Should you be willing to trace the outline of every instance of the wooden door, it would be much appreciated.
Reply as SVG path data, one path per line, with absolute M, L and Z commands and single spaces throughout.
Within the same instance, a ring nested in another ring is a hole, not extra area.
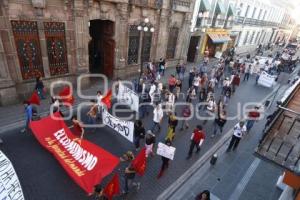
M 190 40 L 190 41 L 187 57 L 187 61 L 189 62 L 193 62 L 195 61 L 195 57 L 197 52 L 197 48 L 200 38 L 200 36 L 192 36 Z

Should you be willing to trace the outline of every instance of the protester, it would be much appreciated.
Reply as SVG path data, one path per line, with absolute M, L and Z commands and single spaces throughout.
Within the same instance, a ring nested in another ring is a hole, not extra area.
M 168 116 L 171 112 L 173 112 L 174 108 L 175 100 L 175 96 L 172 92 L 168 91 L 167 93 L 167 97 L 166 108 Z
M 234 74 L 231 76 L 231 81 L 232 91 L 231 89 L 232 96 L 234 94 L 237 86 L 239 86 L 240 82 L 240 77 L 238 73 Z
M 173 141 L 173 140 L 175 136 L 175 130 L 178 124 L 178 119 L 177 121 L 176 112 L 175 114 L 171 114 L 168 121 L 168 128 L 167 135 L 165 140 Z
M 172 93 L 175 87 L 176 81 L 177 81 L 174 75 L 173 74 L 169 77 L 168 81 L 169 89 L 170 93 L 171 91 Z
M 170 159 L 163 156 L 161 156 L 162 161 L 162 165 L 159 173 L 157 177 L 158 179 L 162 177 L 165 171 L 169 166 L 169 161 Z M 171 146 L 171 142 L 170 140 L 166 140 L 165 144 L 168 146 Z
M 200 81 L 201 79 L 198 73 L 194 78 L 193 83 L 194 88 L 195 90 L 196 95 L 198 90 L 198 89 L 200 85 Z
M 25 110 L 25 127 L 20 131 L 23 133 L 28 131 L 29 129 L 29 125 L 32 120 L 33 110 L 33 108 L 29 101 L 24 101 L 23 103 Z
M 217 132 L 218 127 L 219 128 L 221 135 L 223 131 L 223 128 L 227 120 L 226 112 L 225 110 L 221 110 L 217 112 L 219 113 L 218 114 L 214 122 L 214 129 L 213 133 L 211 137 L 212 137 L 216 136 Z
M 184 64 L 182 64 L 180 68 L 180 75 L 179 79 L 182 81 L 184 80 L 184 76 L 186 68 Z
M 192 155 L 193 151 L 193 150 L 196 146 L 197 151 L 196 152 L 197 154 L 200 150 L 200 148 L 205 139 L 205 134 L 203 130 L 202 131 L 202 126 L 200 125 L 198 125 L 197 128 L 195 128 L 193 133 L 192 133 L 190 145 L 187 159 L 190 159 Z
M 155 130 L 157 127 L 159 132 L 161 129 L 160 125 L 162 121 L 163 117 L 163 111 L 161 107 L 161 104 L 157 104 L 154 109 L 153 112 L 153 125 L 151 129 L 152 132 L 155 133 Z
M 95 123 L 96 125 L 96 121 L 98 110 L 98 105 L 97 105 L 95 100 L 91 100 L 91 104 L 92 103 L 90 107 L 90 109 L 87 113 L 88 119 L 88 124 L 94 125 Z
M 191 105 L 187 105 L 183 107 L 182 113 L 182 117 L 187 118 L 189 118 L 191 115 Z M 189 124 L 188 121 L 190 120 L 186 119 L 183 119 L 182 121 L 182 125 L 180 130 L 183 131 L 185 127 L 186 130 L 187 129 L 189 128 Z
M 165 64 L 166 66 L 165 60 L 162 58 L 160 58 L 159 67 L 159 69 L 161 76 L 164 76 L 165 68 Z
M 246 81 L 244 80 L 248 81 L 249 79 L 250 74 L 252 69 L 252 65 L 250 64 L 248 65 L 246 65 L 245 69 L 245 73 L 243 81 Z
M 145 138 L 145 129 L 141 120 L 137 120 L 134 125 L 134 142 L 136 151 L 138 151 L 140 147 L 140 140 L 144 138 Z
M 72 133 L 77 137 L 81 139 L 83 138 L 84 132 L 83 124 L 78 120 L 76 115 L 74 115 L 74 117 L 73 115 L 71 119 L 73 123 L 73 125 L 69 128 L 73 128 L 73 129 Z
M 216 107 L 216 103 L 214 97 L 212 93 L 210 93 L 209 92 L 208 97 L 206 101 L 207 104 L 205 113 L 205 115 L 206 113 L 205 118 L 203 122 L 203 125 L 207 123 L 207 118 L 210 117 L 214 117 L 215 115 Z
M 204 191 L 197 195 L 195 199 L 196 200 L 210 200 L 210 192 L 208 190 L 204 190 Z
M 60 109 L 60 104 L 59 99 L 56 98 L 52 96 L 51 98 L 51 102 L 50 103 L 52 108 L 50 110 L 52 114 L 56 112 L 60 112 L 61 115 L 63 116 L 61 112 Z
M 45 99 L 44 94 L 44 85 L 41 77 L 38 76 L 36 79 L 36 83 L 35 88 L 38 93 L 38 94 L 40 98 L 41 99 Z
M 96 103 L 98 107 L 98 115 L 101 116 L 102 106 L 102 102 L 103 96 L 101 91 L 97 91 L 96 99 Z
M 200 110 L 204 107 L 202 104 L 205 103 L 205 102 L 207 98 L 207 96 L 205 88 L 202 88 L 199 93 L 199 103 L 200 103 L 198 108 L 200 112 Z
M 175 96 L 178 101 L 179 97 L 181 90 L 182 86 L 182 82 L 179 78 L 176 82 L 175 87 L 176 91 L 175 92 L 176 95 Z
M 249 132 L 252 128 L 254 124 L 260 117 L 259 106 L 255 106 L 254 109 L 255 110 L 253 110 L 248 113 L 248 117 L 247 117 L 248 119 L 246 125 L 248 134 Z
M 193 99 L 195 99 L 196 95 L 195 87 L 193 86 L 192 86 L 188 89 L 187 93 L 186 102 L 190 102 L 188 103 L 192 102 Z
M 146 157 L 148 157 L 151 153 L 151 156 L 154 156 L 153 148 L 156 141 L 156 137 L 155 136 L 151 130 L 148 130 L 146 135 L 145 138 L 145 143 L 146 153 Z
M 134 180 L 136 173 L 135 169 L 133 168 L 131 164 L 126 168 L 125 169 L 125 183 L 124 194 L 128 194 L 129 190 L 132 186 L 136 186 L 137 190 L 141 189 L 140 188 L 140 183 L 138 182 L 134 182 Z
M 95 196 L 94 200 L 108 200 L 108 199 L 104 193 L 104 190 L 100 184 L 98 186 L 97 184 L 94 188 L 94 198 Z
M 151 83 L 151 84 L 149 92 L 149 95 L 151 99 L 151 104 L 154 104 L 154 100 L 156 99 L 154 99 L 155 95 L 156 90 L 157 92 L 157 87 L 154 81 Z
M 233 131 L 233 135 L 231 139 L 230 143 L 227 149 L 227 152 L 230 152 L 232 149 L 233 151 L 237 148 L 240 141 L 243 135 L 246 133 L 247 129 L 245 125 L 244 121 L 240 121 L 239 123 L 235 125 Z
M 181 67 L 180 63 L 177 63 L 176 68 L 176 73 L 178 77 L 179 80 L 180 78 Z
M 120 157 L 120 161 L 123 162 L 132 162 L 130 161 L 134 160 L 135 157 L 132 151 L 128 151 Z
M 190 69 L 189 74 L 189 89 L 193 84 L 194 78 L 196 74 L 195 73 L 195 68 L 191 68 L 193 69 Z

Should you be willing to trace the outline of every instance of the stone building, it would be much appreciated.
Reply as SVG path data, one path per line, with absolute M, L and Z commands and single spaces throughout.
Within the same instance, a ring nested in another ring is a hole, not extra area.
M 111 78 L 116 77 L 127 77 L 133 74 L 137 74 L 140 68 L 141 61 L 157 61 L 161 58 L 166 58 L 167 66 L 171 66 L 180 61 L 186 61 L 187 48 L 189 41 L 189 31 L 194 1 L 190 0 L 0 0 L 0 105 L 6 105 L 25 98 L 33 91 L 36 77 L 42 76 L 46 87 L 55 80 L 69 80 L 74 83 L 77 76 L 83 73 L 102 73 Z M 147 18 L 154 32 L 140 32 L 136 27 Z

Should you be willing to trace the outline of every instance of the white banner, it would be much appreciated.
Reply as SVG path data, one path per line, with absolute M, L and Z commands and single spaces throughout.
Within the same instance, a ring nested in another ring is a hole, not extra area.
M 139 97 L 134 91 L 127 87 L 123 84 L 120 81 L 119 85 L 118 94 L 118 102 L 123 103 L 129 106 L 130 106 L 131 109 L 137 112 L 138 112 L 139 108 Z
M 275 83 L 276 76 L 269 75 L 269 74 L 264 71 L 263 71 L 260 76 L 258 80 L 258 84 L 266 87 L 270 87 L 269 88 L 273 86 Z
M 1 150 L 0 153 L 0 199 L 3 200 L 25 200 L 22 190 L 21 185 L 18 178 L 13 166 L 11 162 Z
M 133 142 L 134 123 L 130 121 L 127 121 L 119 119 L 118 118 L 113 116 L 105 109 L 103 109 L 102 114 L 103 123 L 107 126 L 111 127 L 113 129 L 123 136 L 124 137 L 131 142 Z
M 158 143 L 157 154 L 170 159 L 173 160 L 174 158 L 176 148 L 171 146 L 169 146 L 163 143 L 160 142 Z

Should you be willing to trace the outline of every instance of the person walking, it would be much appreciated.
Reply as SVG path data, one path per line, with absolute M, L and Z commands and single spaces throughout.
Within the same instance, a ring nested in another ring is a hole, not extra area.
M 205 134 L 201 125 L 198 125 L 197 128 L 195 128 L 193 133 L 192 134 L 190 144 L 189 150 L 188 154 L 187 159 L 190 159 L 192 155 L 194 149 L 196 146 L 197 151 L 196 152 L 197 154 L 200 150 L 200 148 L 205 139 Z
M 175 87 L 176 81 L 177 81 L 174 75 L 173 74 L 169 77 L 168 81 L 169 89 L 170 93 L 171 91 L 172 93 Z
M 132 186 L 136 186 L 137 190 L 141 189 L 140 188 L 140 182 L 134 182 L 134 177 L 135 179 L 136 172 L 132 165 L 130 164 L 129 166 L 125 168 L 125 185 L 124 192 L 122 193 L 127 194 L 128 194 L 129 190 Z
M 153 112 L 153 125 L 151 129 L 152 132 L 155 133 L 155 130 L 157 127 L 159 132 L 161 129 L 160 125 L 162 121 L 163 117 L 163 111 L 161 107 L 161 104 L 157 104 L 154 109 Z
M 177 63 L 176 68 L 176 73 L 178 77 L 178 79 L 180 79 L 180 75 L 181 67 L 180 63 Z
M 248 81 L 249 79 L 250 74 L 252 69 L 252 65 L 250 64 L 248 65 L 246 65 L 245 70 L 244 78 L 243 81 L 246 81 L 244 80 Z
M 97 115 L 98 111 L 98 105 L 97 105 L 95 100 L 91 100 L 91 104 L 92 103 L 90 107 L 90 109 L 87 113 L 88 119 L 88 124 L 92 125 L 96 124 Z M 95 129 L 94 130 L 95 132 Z
M 200 81 L 201 79 L 199 74 L 198 74 L 194 77 L 193 84 L 193 85 L 195 89 L 196 95 L 198 90 L 198 89 L 200 85 Z
M 28 131 L 29 129 L 29 125 L 32 120 L 33 113 L 33 109 L 32 106 L 29 101 L 24 101 L 23 103 L 25 110 L 25 127 L 20 131 L 23 133 Z
M 175 114 L 171 114 L 168 121 L 168 128 L 167 135 L 165 140 L 173 141 L 173 140 L 175 136 L 175 130 L 178 124 L 178 121 L 176 117 L 176 112 Z
M 145 138 L 145 129 L 141 120 L 137 120 L 134 125 L 134 142 L 136 151 L 138 151 L 140 147 L 140 140 L 144 138 Z
M 157 178 L 158 179 L 162 177 L 165 171 L 169 166 L 169 163 L 170 159 L 163 156 L 161 156 L 162 161 L 162 165 L 158 175 Z M 165 143 L 167 146 L 171 146 L 171 142 L 170 140 L 166 140 Z
M 185 129 L 183 128 L 188 129 L 189 127 L 189 122 L 188 124 L 189 119 L 186 118 L 189 118 L 191 115 L 191 105 L 187 105 L 183 107 L 182 113 L 182 117 L 183 117 L 187 119 L 182 120 L 182 125 L 180 130 L 182 131 Z
M 151 156 L 154 156 L 153 148 L 156 141 L 156 137 L 155 136 L 151 130 L 148 130 L 146 135 L 145 138 L 145 143 L 146 153 L 146 157 L 148 157 L 151 153 Z
M 196 94 L 195 88 L 196 87 L 192 86 L 188 89 L 187 93 L 186 102 L 187 102 L 191 103 L 194 98 L 195 100 Z
M 233 131 L 233 135 L 231 139 L 230 143 L 227 149 L 227 152 L 230 152 L 231 150 L 235 151 L 235 150 L 238 146 L 241 139 L 244 134 L 246 133 L 247 129 L 245 125 L 244 121 L 240 121 L 239 123 L 235 125 Z
M 165 64 L 166 66 L 165 60 L 162 58 L 160 58 L 159 67 L 159 69 L 161 76 L 164 76 L 165 68 Z
M 195 68 L 193 67 L 194 68 L 190 69 L 189 74 L 189 88 L 193 85 L 193 81 L 196 74 L 195 72 Z
M 199 93 L 199 105 L 198 110 L 200 111 L 204 106 L 203 105 L 205 102 L 207 98 L 206 89 L 205 88 L 201 88 L 200 92 Z
M 227 120 L 226 117 L 227 119 L 226 111 L 224 110 L 220 110 L 222 111 L 218 111 L 218 115 L 214 122 L 214 129 L 213 133 L 211 137 L 215 137 L 217 133 L 217 129 L 219 128 L 221 135 L 223 132 L 223 128 Z
M 168 115 L 173 112 L 174 112 L 174 108 L 175 100 L 176 97 L 175 96 L 172 92 L 168 91 L 166 96 L 167 96 L 166 108 L 167 112 Z
M 175 93 L 176 95 L 175 96 L 177 101 L 179 98 L 182 86 L 182 82 L 179 78 L 176 82 L 175 87 L 175 91 L 176 89 Z
M 260 118 L 259 106 L 255 106 L 253 110 L 248 113 L 246 126 L 248 134 L 249 132 L 252 128 L 255 122 L 258 121 L 259 117 Z
M 41 99 L 45 99 L 44 94 L 44 85 L 41 77 L 37 76 L 39 77 L 36 77 L 36 83 L 35 88 L 38 94 L 38 95 Z

